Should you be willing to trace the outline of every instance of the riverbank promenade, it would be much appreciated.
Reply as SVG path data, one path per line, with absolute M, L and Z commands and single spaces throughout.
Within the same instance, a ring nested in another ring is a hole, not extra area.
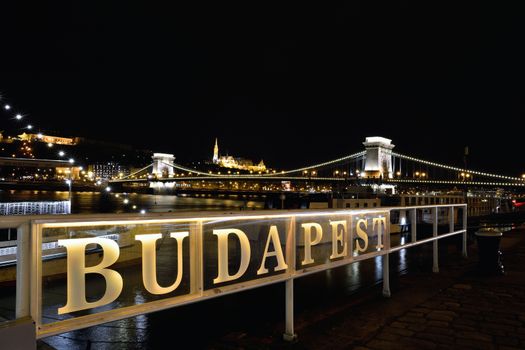
M 485 276 L 479 273 L 477 266 L 478 256 L 475 242 L 469 246 L 469 257 L 466 261 L 459 253 L 448 252 L 448 260 L 441 262 L 440 273 L 424 272 L 409 273 L 392 281 L 392 298 L 381 298 L 381 285 L 359 293 L 357 298 L 349 298 L 349 302 L 319 312 L 318 310 L 297 315 L 296 328 L 298 340 L 291 344 L 281 341 L 279 332 L 283 325 L 274 325 L 272 336 L 240 333 L 232 333 L 211 344 L 209 348 L 218 349 L 409 349 L 525 349 L 525 229 L 511 231 L 504 235 L 501 246 L 506 274 L 502 276 Z M 266 329 L 259 334 L 268 334 Z

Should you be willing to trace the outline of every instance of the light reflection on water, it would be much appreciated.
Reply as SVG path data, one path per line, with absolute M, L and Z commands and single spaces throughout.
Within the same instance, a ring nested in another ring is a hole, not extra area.
M 382 277 L 383 270 L 382 265 L 382 261 L 383 257 L 381 256 L 376 256 L 374 259 L 374 265 L 375 269 L 374 270 L 375 274 L 375 278 L 376 280 L 380 280 Z
M 264 198 L 258 197 L 229 196 L 224 198 L 198 197 L 187 197 L 171 195 L 138 194 L 134 193 L 117 195 L 98 192 L 72 192 L 72 213 L 113 213 L 136 212 L 142 208 L 150 212 L 167 212 L 181 210 L 239 210 L 243 209 L 247 210 L 264 209 Z M 34 201 L 57 200 L 67 200 L 69 195 L 68 191 L 40 191 L 18 190 L 9 190 L 7 191 L 0 191 L 0 202 L 13 201 Z M 124 204 L 124 199 L 128 199 L 128 204 Z M 132 209 L 133 205 L 137 206 L 136 210 Z

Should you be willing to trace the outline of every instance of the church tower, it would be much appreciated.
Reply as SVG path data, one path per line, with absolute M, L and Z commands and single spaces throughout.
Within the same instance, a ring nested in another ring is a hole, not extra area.
M 214 164 L 217 164 L 219 160 L 219 154 L 218 141 L 216 137 L 215 144 L 213 153 L 213 157 L 212 159 Z

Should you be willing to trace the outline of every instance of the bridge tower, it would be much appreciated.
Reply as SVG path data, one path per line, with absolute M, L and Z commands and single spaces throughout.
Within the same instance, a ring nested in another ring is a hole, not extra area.
M 391 144 L 392 140 L 381 137 L 366 137 L 366 139 L 363 143 L 366 149 L 366 154 L 365 167 L 363 177 L 379 178 L 393 178 L 392 154 L 392 150 L 396 145 Z
M 175 158 L 173 154 L 158 153 L 154 153 L 152 157 L 153 161 L 153 166 L 152 173 L 160 178 L 165 176 L 167 173 L 167 177 L 173 177 L 174 173 L 173 163 Z

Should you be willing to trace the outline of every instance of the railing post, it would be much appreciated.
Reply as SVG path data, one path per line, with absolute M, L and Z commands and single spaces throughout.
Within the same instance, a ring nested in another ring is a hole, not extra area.
M 290 342 L 296 340 L 297 336 L 294 331 L 294 290 L 293 285 L 294 281 L 292 277 L 285 281 L 285 332 L 283 335 L 283 339 Z M 295 270 L 296 258 L 295 222 L 295 217 L 292 217 L 289 224 L 286 245 L 286 260 L 288 264 L 288 272 L 291 276 Z
M 31 263 L 30 258 L 31 254 L 30 243 L 30 227 L 29 223 L 25 223 L 17 228 L 17 248 L 16 257 L 17 261 L 16 270 L 16 319 L 21 318 L 26 316 L 30 316 L 30 267 Z
M 450 233 L 454 232 L 455 226 L 455 207 L 453 206 L 452 205 L 449 209 L 449 231 Z
M 30 270 L 30 308 L 31 316 L 36 325 L 37 333 L 42 322 L 42 309 L 41 311 L 42 303 L 42 231 L 41 226 L 36 225 L 31 222 L 29 231 L 30 237 L 30 246 L 31 252 L 29 261 L 31 265 Z
M 463 240 L 462 255 L 465 259 L 466 258 L 468 257 L 467 250 L 467 216 L 468 212 L 467 210 L 467 206 L 466 203 L 463 207 L 463 229 L 464 231 L 463 236 Z
M 383 289 L 382 293 L 384 297 L 390 297 L 391 295 L 389 279 L 389 253 L 382 255 L 383 280 Z
M 203 283 L 203 221 L 198 221 L 190 224 L 190 260 L 191 264 L 190 271 L 190 294 L 202 294 L 204 288 Z
M 416 242 L 417 240 L 417 209 L 411 209 L 410 218 L 411 216 L 411 234 L 412 242 Z
M 433 269 L 432 269 L 434 273 L 438 273 L 439 271 L 438 256 L 438 241 L 437 239 L 433 241 Z M 438 208 L 436 207 L 435 206 L 432 210 L 433 233 L 433 237 L 437 237 L 438 235 Z
M 391 295 L 389 277 L 389 261 L 390 241 L 390 215 L 388 215 L 386 219 L 384 230 L 384 235 L 383 239 L 384 245 L 383 249 L 388 252 L 382 256 L 383 282 L 383 289 L 382 293 L 384 297 L 390 297 Z M 378 234 L 381 234 L 381 228 L 379 225 L 378 230 Z
M 285 316 L 286 321 L 285 330 L 283 337 L 284 341 L 292 341 L 298 338 L 294 331 L 294 303 L 293 278 L 285 281 L 285 301 L 286 305 Z

